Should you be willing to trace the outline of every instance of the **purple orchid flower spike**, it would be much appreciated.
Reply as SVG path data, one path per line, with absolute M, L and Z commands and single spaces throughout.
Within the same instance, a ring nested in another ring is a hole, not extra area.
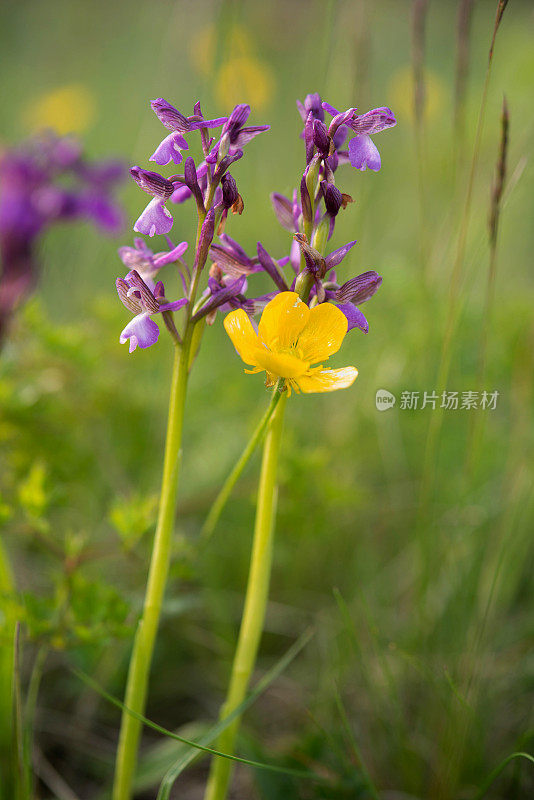
M 379 107 L 361 115 L 356 115 L 356 109 L 350 109 L 341 113 L 327 103 L 323 103 L 323 108 L 333 116 L 329 131 L 330 136 L 334 137 L 340 128 L 344 129 L 343 137 L 346 138 L 346 131 L 352 131 L 357 135 L 349 141 L 348 153 L 339 152 L 340 157 L 347 155 L 352 166 L 362 171 L 367 168 L 377 172 L 381 166 L 381 160 L 379 152 L 370 136 L 396 125 L 396 119 L 392 111 L 387 107 Z M 342 143 L 337 145 L 336 150 L 343 144 Z
M 215 128 L 221 126 L 227 121 L 227 117 L 205 120 L 201 113 L 199 103 L 195 104 L 194 115 L 186 117 L 163 98 L 159 98 L 151 102 L 152 108 L 164 126 L 172 131 L 160 144 L 149 159 L 161 166 L 167 165 L 172 161 L 176 164 L 181 164 L 183 157 L 181 151 L 188 149 L 188 144 L 183 135 L 192 131 L 204 128 Z
M 244 127 L 251 111 L 250 106 L 246 104 L 239 104 L 234 109 L 223 127 L 220 138 L 209 154 L 206 158 L 207 163 L 216 163 L 219 159 L 220 155 L 233 155 L 256 136 L 261 133 L 270 129 L 270 125 L 252 126 Z
M 169 303 L 165 299 L 164 285 L 160 280 L 152 291 L 136 270 L 132 270 L 123 278 L 117 278 L 116 284 L 118 295 L 125 307 L 135 314 L 134 318 L 126 325 L 120 336 L 120 342 L 124 343 L 129 340 L 129 352 L 132 353 L 138 346 L 143 349 L 147 348 L 156 343 L 159 337 L 159 328 L 152 318 L 154 314 L 181 309 L 189 301 L 185 298 Z
M 144 240 L 140 238 L 134 238 L 134 247 L 128 246 L 120 247 L 118 251 L 119 256 L 126 267 L 130 270 L 135 269 L 144 281 L 150 286 L 150 284 L 160 268 L 167 264 L 178 262 L 188 247 L 188 243 L 184 241 L 167 251 L 160 252 L 155 254 L 147 246 Z
M 139 186 L 148 193 L 153 195 L 153 200 L 151 200 L 137 220 L 134 226 L 134 231 L 153 237 L 156 234 L 166 234 L 171 230 L 173 223 L 173 218 L 165 205 L 175 191 L 175 185 L 170 181 L 157 173 L 145 170 L 136 166 L 130 169 L 130 173 Z

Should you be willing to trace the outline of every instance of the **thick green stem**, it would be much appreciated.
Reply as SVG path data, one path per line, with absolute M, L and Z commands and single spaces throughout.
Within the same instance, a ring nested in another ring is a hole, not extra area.
M 158 627 L 164 591 L 170 562 L 180 460 L 184 411 L 187 385 L 192 326 L 187 324 L 182 348 L 176 346 L 170 399 L 161 494 L 158 519 L 151 559 L 142 617 L 138 625 L 131 656 L 125 698 L 125 706 L 140 714 L 144 713 L 148 682 L 155 640 Z M 112 800 L 129 800 L 136 766 L 141 723 L 125 710 L 122 716 Z
M 264 446 L 258 494 L 253 545 L 244 609 L 226 702 L 221 709 L 221 718 L 228 716 L 244 700 L 255 662 L 265 617 L 271 571 L 272 547 L 277 496 L 277 469 L 287 392 L 283 392 L 270 421 Z M 212 764 L 204 800 L 225 800 L 232 771 L 232 763 L 227 759 L 215 758 Z M 233 754 L 235 741 L 240 721 L 238 717 L 221 735 L 218 742 L 218 749 L 223 752 Z
M 234 487 L 260 441 L 264 433 L 281 396 L 280 391 L 275 391 L 267 409 L 238 460 L 227 478 L 215 500 L 209 512 L 200 534 L 201 541 L 206 541 L 212 534 L 217 524 L 225 505 L 229 498 Z

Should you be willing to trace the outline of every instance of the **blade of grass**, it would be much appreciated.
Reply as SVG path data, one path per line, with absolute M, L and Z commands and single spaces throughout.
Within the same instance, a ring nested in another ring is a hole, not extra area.
M 353 733 L 344 707 L 340 695 L 339 690 L 336 685 L 334 694 L 337 708 L 347 737 L 351 747 L 355 755 L 365 782 L 370 793 L 374 800 L 379 800 L 379 794 L 377 788 L 371 778 L 366 766 L 359 746 Z
M 311 639 L 313 632 L 308 630 L 300 638 L 264 677 L 241 705 L 233 713 L 210 729 L 200 742 L 196 742 L 179 735 L 161 726 L 138 713 L 128 708 L 117 698 L 107 692 L 101 687 L 88 675 L 82 671 L 77 669 L 72 670 L 75 675 L 105 699 L 120 709 L 128 713 L 148 727 L 172 739 L 187 745 L 195 750 L 229 759 L 259 769 L 265 769 L 290 775 L 296 777 L 324 781 L 323 777 L 307 771 L 280 767 L 262 763 L 223 753 L 208 746 L 202 741 L 211 741 L 232 722 L 234 718 L 243 712 L 291 662 Z M 187 757 L 179 760 L 189 763 L 195 756 Z
M 517 752 L 511 754 L 500 762 L 490 774 L 485 782 L 473 799 L 474 800 L 481 800 L 486 794 L 488 790 L 494 782 L 504 770 L 508 764 L 516 759 L 525 759 L 533 764 L 534 764 L 534 756 L 525 752 Z
M 203 745 L 207 745 L 216 739 L 220 734 L 233 720 L 241 715 L 289 665 L 312 638 L 313 632 L 308 629 L 286 653 L 260 680 L 242 703 L 230 714 L 224 719 L 215 724 L 200 740 Z M 195 757 L 196 753 L 190 752 L 179 759 L 168 771 L 164 777 L 158 793 L 157 800 L 168 800 L 174 781 L 186 768 Z

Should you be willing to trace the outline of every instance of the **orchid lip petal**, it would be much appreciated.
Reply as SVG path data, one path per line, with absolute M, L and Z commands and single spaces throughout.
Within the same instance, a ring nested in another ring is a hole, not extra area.
M 159 337 L 159 330 L 158 326 L 151 318 L 149 312 L 143 312 L 133 317 L 120 334 L 120 343 L 124 343 L 129 340 L 129 353 L 133 352 L 137 346 L 144 349 L 156 343 Z
M 367 167 L 373 171 L 380 171 L 381 164 L 381 160 L 379 152 L 371 139 L 368 135 L 358 135 L 349 141 L 349 156 L 351 165 L 361 171 L 365 171 Z
M 173 217 L 164 205 L 164 201 L 159 198 L 154 198 L 146 207 L 135 223 L 134 227 L 134 231 L 153 237 L 156 234 L 164 234 L 169 233 L 173 225 Z
M 177 132 L 173 132 L 163 139 L 161 143 L 150 157 L 149 160 L 154 162 L 161 166 L 166 166 L 172 161 L 176 164 L 181 164 L 183 157 L 180 150 L 188 149 L 188 144 L 184 138 Z

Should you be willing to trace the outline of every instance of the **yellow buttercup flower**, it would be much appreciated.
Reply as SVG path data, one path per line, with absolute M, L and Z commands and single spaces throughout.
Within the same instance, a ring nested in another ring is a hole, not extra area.
M 352 366 L 339 369 L 325 369 L 322 365 L 314 367 L 310 365 L 325 360 L 339 350 L 348 328 L 347 319 L 340 309 L 329 303 L 320 304 L 310 309 L 295 292 L 282 292 L 275 296 L 265 307 L 256 333 L 248 316 L 243 309 L 232 311 L 225 317 L 224 324 L 226 331 L 242 360 L 254 368 L 244 371 L 250 374 L 265 371 L 267 375 L 266 384 L 271 387 L 279 378 L 285 378 L 287 389 L 305 393 L 326 392 L 349 387 L 357 377 L 358 371 Z

